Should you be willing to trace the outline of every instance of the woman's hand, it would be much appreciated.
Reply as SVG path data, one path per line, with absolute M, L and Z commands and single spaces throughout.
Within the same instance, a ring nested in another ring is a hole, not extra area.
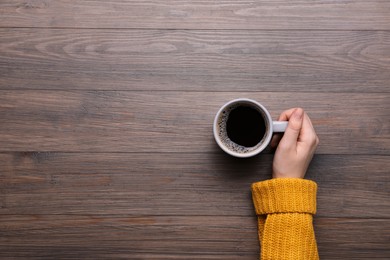
M 292 108 L 294 109 L 287 110 L 282 113 L 279 118 L 280 121 L 289 121 L 287 128 L 283 136 L 275 135 L 272 140 L 271 145 L 273 147 L 277 147 L 273 162 L 273 178 L 304 178 L 309 165 L 319 141 L 309 117 L 301 108 Z

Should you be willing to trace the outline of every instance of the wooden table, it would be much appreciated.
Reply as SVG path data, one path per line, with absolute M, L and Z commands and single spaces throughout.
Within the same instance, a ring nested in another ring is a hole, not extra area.
M 0 259 L 257 259 L 259 254 L 256 222 L 249 188 L 251 183 L 270 178 L 273 154 L 269 149 L 257 157 L 245 160 L 230 158 L 217 147 L 212 137 L 212 120 L 219 107 L 229 99 L 247 97 L 263 102 L 275 118 L 284 110 L 293 107 L 303 107 L 311 117 L 322 142 L 306 176 L 319 184 L 318 211 L 314 222 L 321 259 L 390 259 L 390 253 L 390 116 L 390 1 L 199 1 L 141 1 L 119 0 L 98 1 L 42 0 L 1 0 L 0 8 Z

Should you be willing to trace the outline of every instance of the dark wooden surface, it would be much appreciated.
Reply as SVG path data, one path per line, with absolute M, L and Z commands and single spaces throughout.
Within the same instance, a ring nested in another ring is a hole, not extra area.
M 310 114 L 321 141 L 306 177 L 319 183 L 318 212 L 314 221 L 320 256 L 324 259 L 390 259 L 390 1 L 382 1 L 128 1 L 122 0 L 96 1 L 0 0 L 0 259 L 257 259 L 259 254 L 256 223 L 249 188 L 252 182 L 268 179 L 271 173 L 272 151 L 268 149 L 257 157 L 245 160 L 234 159 L 222 153 L 213 140 L 211 124 L 215 113 L 224 102 L 237 97 L 252 97 L 267 106 L 274 117 L 287 108 L 301 106 Z

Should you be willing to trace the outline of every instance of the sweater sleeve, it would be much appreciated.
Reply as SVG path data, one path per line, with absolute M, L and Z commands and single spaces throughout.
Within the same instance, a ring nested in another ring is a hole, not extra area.
M 301 179 L 285 178 L 273 179 L 252 184 L 252 193 L 253 201 L 258 219 L 258 229 L 261 248 L 261 260 L 274 259 L 281 259 L 285 260 L 290 259 L 319 259 L 312 221 L 316 210 L 316 196 L 317 186 L 315 182 Z

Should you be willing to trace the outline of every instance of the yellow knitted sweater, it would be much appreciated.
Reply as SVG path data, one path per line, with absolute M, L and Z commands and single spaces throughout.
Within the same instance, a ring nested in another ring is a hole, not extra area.
M 252 184 L 252 195 L 255 208 L 258 219 L 258 230 L 261 247 L 261 260 L 272 259 L 291 260 L 319 259 L 312 221 L 313 215 L 316 211 L 316 195 L 317 187 L 316 183 L 312 181 L 294 178 L 278 178 Z

